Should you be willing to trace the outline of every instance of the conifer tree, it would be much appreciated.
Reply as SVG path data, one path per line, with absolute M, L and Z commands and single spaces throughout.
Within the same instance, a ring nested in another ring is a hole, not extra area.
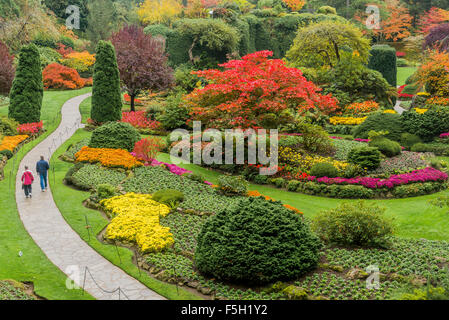
M 122 104 L 120 88 L 120 77 L 116 57 L 115 50 L 112 44 L 108 41 L 101 40 L 97 45 L 96 54 L 96 61 L 94 66 L 93 81 L 92 98 L 91 119 L 99 123 L 102 123 L 110 121 L 116 121 L 121 119 L 121 115 Z
M 24 123 L 39 122 L 40 120 L 43 95 L 43 88 L 41 64 L 39 52 L 37 48 L 34 44 L 29 44 L 31 45 L 23 46 L 20 52 L 18 65 L 10 94 L 10 103 L 8 116 L 16 120 L 20 123 Z

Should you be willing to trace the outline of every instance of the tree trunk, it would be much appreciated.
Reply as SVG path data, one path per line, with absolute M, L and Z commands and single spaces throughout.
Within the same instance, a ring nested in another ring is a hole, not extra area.
M 130 94 L 130 105 L 131 103 L 130 108 L 133 113 L 135 110 L 135 94 Z

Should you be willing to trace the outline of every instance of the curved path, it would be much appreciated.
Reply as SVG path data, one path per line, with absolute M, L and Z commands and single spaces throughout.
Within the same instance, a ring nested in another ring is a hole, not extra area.
M 74 280 L 81 288 L 83 284 L 85 271 L 87 266 L 91 276 L 87 273 L 85 284 L 85 290 L 97 299 L 111 300 L 116 299 L 130 299 L 161 300 L 165 298 L 154 292 L 100 255 L 80 238 L 78 234 L 69 226 L 60 213 L 54 201 L 50 190 L 41 193 L 38 176 L 33 185 L 33 199 L 25 199 L 20 180 L 25 164 L 34 172 L 36 163 L 41 155 L 50 158 L 53 152 L 81 126 L 79 107 L 80 103 L 90 95 L 90 93 L 69 99 L 63 106 L 61 111 L 62 117 L 60 125 L 53 133 L 34 148 L 24 157 L 20 165 L 16 181 L 16 201 L 20 217 L 27 231 L 49 259 L 55 265 Z M 120 287 L 121 291 L 115 290 Z

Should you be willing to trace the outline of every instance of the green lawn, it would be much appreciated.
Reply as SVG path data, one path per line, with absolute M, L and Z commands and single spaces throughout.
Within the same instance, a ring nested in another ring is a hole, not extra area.
M 2 196 L 0 200 L 0 279 L 12 279 L 23 282 L 33 282 L 37 294 L 48 299 L 93 299 L 87 294 L 82 295 L 80 290 L 68 290 L 65 285 L 66 275 L 50 262 L 26 231 L 19 217 L 15 201 L 15 178 L 18 164 L 25 154 L 57 128 L 60 121 L 60 110 L 65 101 L 73 97 L 89 92 L 90 88 L 80 90 L 68 91 L 59 91 L 45 92 L 44 95 L 41 119 L 43 120 L 47 132 L 36 140 L 25 145 L 8 163 L 5 169 L 5 179 L 0 182 L 0 192 Z M 0 107 L 0 115 L 7 115 L 7 107 Z M 19 258 L 19 251 L 23 252 L 23 256 Z
M 397 78 L 397 85 L 399 86 L 404 85 L 407 78 L 414 73 L 417 69 L 417 67 L 398 67 Z
M 443 194 L 449 195 L 449 191 L 445 191 L 436 194 L 420 197 L 402 199 L 386 200 L 369 200 L 387 208 L 386 213 L 390 216 L 394 217 L 398 225 L 398 236 L 406 238 L 424 238 L 432 240 L 449 240 L 449 209 L 445 208 L 439 208 L 429 205 L 427 201 Z M 250 184 L 250 190 L 257 190 L 263 194 L 293 206 L 304 212 L 306 216 L 311 217 L 315 215 L 321 210 L 331 208 L 336 206 L 343 201 L 354 201 L 352 200 L 343 200 L 312 196 L 261 185 Z M 193 164 L 180 164 L 179 166 L 203 175 L 205 179 L 213 183 L 217 183 L 217 179 L 220 174 L 215 171 L 206 169 Z M 158 161 L 170 162 L 170 158 L 168 154 L 159 154 Z

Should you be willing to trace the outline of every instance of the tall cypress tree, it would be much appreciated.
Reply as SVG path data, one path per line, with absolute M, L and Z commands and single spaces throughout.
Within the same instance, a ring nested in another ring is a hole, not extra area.
M 122 107 L 122 102 L 120 88 L 120 77 L 116 57 L 115 50 L 112 44 L 108 41 L 100 41 L 97 46 L 96 53 L 96 61 L 94 66 L 91 115 L 91 119 L 100 123 L 120 120 L 122 115 L 121 111 Z
M 32 44 L 22 47 L 19 57 L 19 61 L 15 76 L 10 93 L 10 103 L 8 116 L 16 120 L 20 123 L 24 123 L 39 122 L 40 120 L 43 95 L 43 88 L 41 64 L 39 51 L 34 44 Z

